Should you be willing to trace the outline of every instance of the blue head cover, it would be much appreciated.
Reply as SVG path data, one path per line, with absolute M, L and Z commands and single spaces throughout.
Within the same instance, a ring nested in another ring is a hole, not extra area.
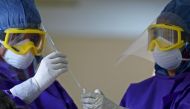
M 168 3 L 161 13 L 157 19 L 157 23 L 167 23 L 182 27 L 187 34 L 184 36 L 182 37 L 190 37 L 190 0 L 172 0 L 172 1 Z M 190 62 L 188 61 L 183 61 L 180 66 L 176 69 L 176 73 L 180 73 L 188 71 L 190 71 Z M 188 58 L 190 58 L 190 45 L 188 42 L 185 47 L 182 49 L 181 50 L 183 57 Z M 167 74 L 167 70 L 162 68 L 156 64 L 155 67 L 155 68 L 158 73 L 161 72 L 163 73 L 161 74 Z
M 0 0 L 0 31 L 3 31 L 8 28 L 38 28 L 40 26 L 41 22 L 40 14 L 36 8 L 34 0 Z
M 167 4 L 167 5 L 163 10 L 157 20 L 159 21 L 157 22 L 162 22 L 167 23 L 165 22 L 172 24 L 182 27 L 185 31 L 185 32 L 190 33 L 190 0 L 172 0 L 172 1 Z

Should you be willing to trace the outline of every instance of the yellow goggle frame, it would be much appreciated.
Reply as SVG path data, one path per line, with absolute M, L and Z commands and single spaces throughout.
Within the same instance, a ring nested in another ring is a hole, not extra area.
M 149 30 L 153 28 L 159 28 L 166 29 L 174 31 L 178 32 L 177 33 L 177 43 L 176 43 L 169 47 L 164 48 L 160 47 L 158 42 L 157 39 L 152 39 L 148 44 L 148 51 L 153 51 L 156 45 L 161 51 L 165 51 L 174 49 L 181 48 L 185 43 L 183 39 L 182 41 L 182 32 L 184 31 L 181 27 L 173 25 L 159 24 L 152 24 L 154 25 L 150 25 L 148 29 Z M 147 36 L 150 37 L 156 37 L 154 36 Z
M 45 41 L 45 34 L 46 34 L 43 30 L 35 29 L 28 29 L 14 28 L 11 28 L 7 29 L 4 31 L 6 35 L 5 36 L 4 42 L 3 40 L 2 43 L 4 46 L 6 48 L 17 54 L 21 55 L 26 54 L 31 48 L 31 52 L 35 55 L 41 55 L 41 53 L 43 49 Z M 35 44 L 31 44 L 32 42 L 27 46 L 26 45 L 25 50 L 16 51 L 11 45 L 9 45 L 10 34 L 14 34 L 13 33 L 17 34 L 21 33 L 22 34 L 30 34 L 28 33 L 35 34 L 40 34 L 41 39 L 40 46 L 36 47 L 36 46 L 33 45 Z

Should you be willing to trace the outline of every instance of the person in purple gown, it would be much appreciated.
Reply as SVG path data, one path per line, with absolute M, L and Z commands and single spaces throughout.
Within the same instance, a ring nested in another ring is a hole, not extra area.
M 110 100 L 98 89 L 93 92 L 88 92 L 81 94 L 81 99 L 84 109 L 145 109 L 190 109 L 190 0 L 173 0 L 167 4 L 167 5 L 158 17 L 155 24 L 150 25 L 148 29 L 148 35 L 146 38 L 148 39 L 148 43 L 147 47 L 151 52 L 155 61 L 155 75 L 141 82 L 137 83 L 133 83 L 129 86 L 120 103 L 120 105 L 116 104 Z M 141 46 L 141 43 L 138 44 Z
M 0 87 L 2 98 L 0 98 L 0 106 L 3 106 L 3 103 L 15 106 L 16 109 L 77 109 L 77 107 L 72 99 L 65 90 L 56 80 L 58 76 L 67 71 L 68 67 L 68 63 L 65 56 L 61 53 L 59 51 L 53 52 L 42 58 L 42 52 L 45 47 L 46 33 L 43 29 L 41 25 L 41 18 L 39 13 L 35 5 L 34 0 L 1 0 L 0 3 L 0 65 Z

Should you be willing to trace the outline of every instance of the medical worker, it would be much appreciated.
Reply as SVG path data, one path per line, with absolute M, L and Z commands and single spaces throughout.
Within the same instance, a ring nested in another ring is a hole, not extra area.
M 121 101 L 120 106 L 116 104 L 110 100 L 98 89 L 93 92 L 86 92 L 81 95 L 81 99 L 84 109 L 145 109 L 190 109 L 190 0 L 172 0 L 165 8 L 156 20 L 156 22 L 150 25 L 148 28 L 146 37 L 147 41 L 147 51 L 151 52 L 155 63 L 155 76 L 149 78 L 141 82 L 131 84 L 124 95 Z M 138 43 L 137 47 L 138 46 L 142 46 L 143 43 Z
M 43 29 L 41 25 L 41 19 L 38 11 L 33 0 L 0 0 L 0 58 L 0 89 L 6 94 L 9 99 L 13 101 L 17 108 L 22 109 L 77 109 L 75 104 L 68 94 L 57 81 L 55 81 L 58 76 L 67 71 L 68 64 L 66 58 L 62 53 L 58 52 L 53 52 L 46 56 L 42 60 L 42 52 L 45 47 L 46 38 L 46 33 Z

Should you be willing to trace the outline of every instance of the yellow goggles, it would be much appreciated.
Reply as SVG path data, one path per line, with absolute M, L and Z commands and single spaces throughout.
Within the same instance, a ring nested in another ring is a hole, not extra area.
M 4 41 L 2 41 L 3 46 L 8 49 L 17 54 L 23 55 L 24 54 L 28 53 L 28 51 L 30 51 L 35 55 L 41 55 L 43 48 L 45 40 L 45 32 L 43 30 L 37 29 L 29 29 L 13 28 L 9 28 L 4 31 L 5 35 Z
M 185 43 L 183 37 L 182 39 L 182 34 L 184 30 L 181 27 L 172 25 L 160 24 L 153 24 L 155 25 L 150 25 L 148 29 L 148 49 L 149 51 L 153 51 L 155 47 L 159 48 L 162 51 L 173 50 L 171 49 L 181 48 Z

